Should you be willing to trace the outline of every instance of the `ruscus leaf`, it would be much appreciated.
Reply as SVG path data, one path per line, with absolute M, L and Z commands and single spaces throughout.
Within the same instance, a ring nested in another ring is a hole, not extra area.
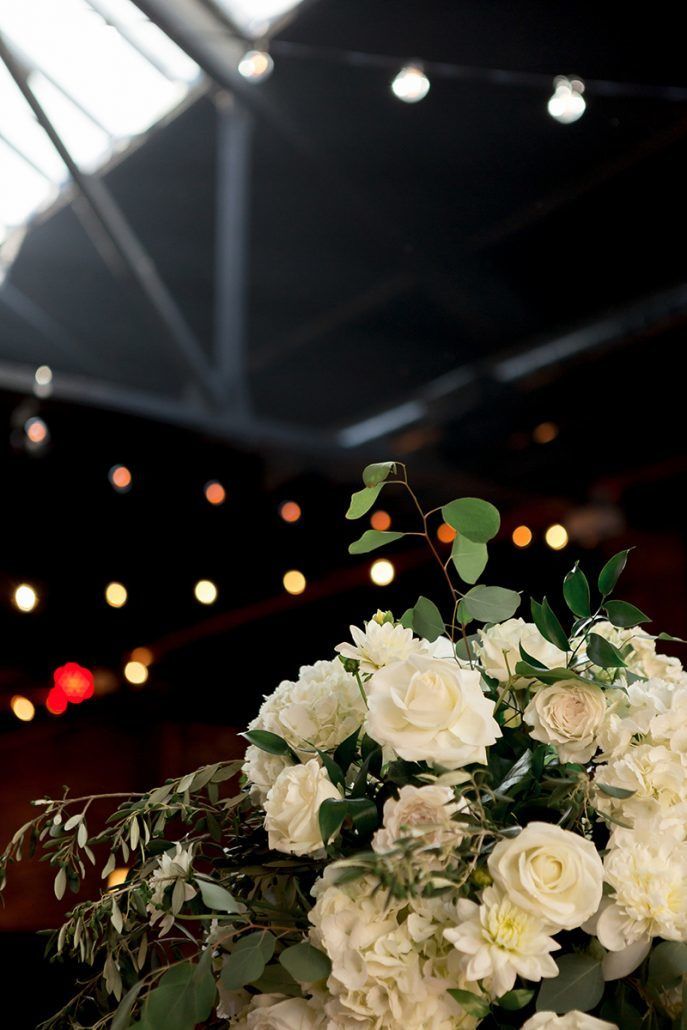
M 605 597 L 611 594 L 621 574 L 624 569 L 631 549 L 626 549 L 619 552 L 615 555 L 605 564 L 600 573 L 598 579 L 598 588 L 601 594 Z

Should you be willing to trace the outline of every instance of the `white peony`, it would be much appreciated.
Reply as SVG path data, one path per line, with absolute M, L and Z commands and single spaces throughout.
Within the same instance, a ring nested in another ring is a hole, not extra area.
M 324 1030 L 327 1021 L 323 1009 L 316 1000 L 272 994 L 254 996 L 248 1008 L 242 1015 L 241 1019 L 233 1025 L 242 1030 Z
M 566 654 L 544 638 L 534 624 L 525 622 L 522 618 L 513 618 L 504 622 L 479 631 L 474 647 L 484 669 L 488 675 L 502 682 L 515 678 L 515 665 L 523 659 L 520 653 L 520 644 L 525 652 L 549 668 L 566 667 Z
M 662 745 L 639 744 L 610 759 L 607 764 L 598 766 L 595 775 L 596 783 L 630 792 L 630 796 L 619 798 L 611 797 L 598 790 L 595 804 L 600 812 L 637 828 L 650 827 L 656 832 L 666 832 L 679 839 L 684 839 L 687 829 L 687 776 L 680 756 Z
M 177 843 L 174 850 L 165 851 L 158 860 L 157 866 L 148 880 L 148 884 L 152 892 L 147 906 L 151 926 L 160 920 L 160 935 L 167 933 L 174 923 L 174 917 L 184 903 L 195 897 L 197 890 L 189 881 L 192 875 L 193 846 L 184 847 L 181 843 Z M 171 899 L 171 912 L 166 907 L 167 899 Z
M 530 734 L 535 740 L 554 745 L 562 762 L 587 763 L 597 749 L 597 735 L 606 715 L 606 703 L 603 691 L 595 685 L 572 680 L 564 680 L 538 689 L 524 712 L 523 719 L 531 728 Z
M 405 661 L 397 662 L 378 671 L 369 682 L 367 732 L 377 742 L 391 746 L 401 758 L 411 761 L 426 761 L 452 770 L 475 762 L 486 763 L 486 747 L 494 743 L 502 733 L 493 716 L 494 703 L 484 696 L 480 687 L 480 674 L 477 670 L 464 669 L 455 664 L 421 655 L 414 655 Z
M 318 815 L 320 806 L 325 799 L 340 799 L 341 795 L 331 782 L 324 768 L 316 760 L 312 759 L 303 765 L 289 766 L 279 774 L 265 801 L 265 827 L 268 833 L 269 847 L 274 850 L 299 855 L 322 853 L 323 843 L 319 827 Z
M 488 861 L 489 870 L 495 882 L 514 904 L 559 929 L 572 929 L 579 926 L 597 911 L 602 894 L 603 866 L 594 844 L 579 835 L 549 823 L 532 822 L 514 839 L 501 841 L 495 847 Z
M 334 649 L 344 657 L 359 661 L 361 674 L 370 674 L 385 666 L 397 661 L 402 661 L 413 655 L 427 651 L 427 642 L 414 636 L 411 629 L 389 622 L 379 622 L 373 619 L 366 623 L 364 630 L 350 625 L 350 632 L 353 639 L 353 644 L 346 642 L 340 644 Z
M 427 847 L 435 849 L 457 846 L 464 836 L 465 826 L 454 820 L 453 816 L 467 806 L 464 800 L 456 801 L 454 792 L 450 787 L 437 784 L 430 784 L 419 788 L 411 785 L 405 785 L 400 789 L 398 798 L 390 798 L 385 803 L 383 811 L 383 827 L 375 833 L 372 843 L 373 850 L 380 853 L 391 850 L 399 839 L 411 837 L 421 839 Z
M 618 1025 L 599 1019 L 584 1012 L 574 1010 L 562 1015 L 558 1015 L 552 1012 L 544 1011 L 538 1012 L 523 1024 L 521 1030 L 619 1030 Z
M 444 930 L 444 935 L 463 956 L 462 970 L 469 981 L 483 981 L 490 995 L 496 999 L 512 989 L 518 974 L 528 981 L 538 981 L 545 977 L 556 977 L 558 968 L 550 953 L 560 947 L 552 937 L 548 936 L 546 924 L 530 913 L 519 908 L 496 888 L 491 887 L 484 890 L 481 906 L 463 898 L 458 904 L 459 926 Z

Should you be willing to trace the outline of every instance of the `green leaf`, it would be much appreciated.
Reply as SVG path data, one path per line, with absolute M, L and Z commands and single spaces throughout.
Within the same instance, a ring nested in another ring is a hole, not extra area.
M 559 970 L 558 976 L 543 981 L 536 1002 L 536 1011 L 551 1011 L 561 1015 L 574 1010 L 586 1012 L 594 1008 L 602 998 L 604 989 L 604 981 L 600 962 L 589 955 L 580 953 L 564 955 L 556 960 Z
M 542 622 L 547 632 L 542 635 L 562 651 L 566 652 L 570 650 L 570 644 L 567 635 L 563 629 L 562 625 L 553 611 L 546 597 L 544 597 L 540 610 Z
M 499 784 L 495 791 L 501 794 L 506 794 L 510 788 L 519 783 L 530 773 L 532 762 L 532 752 L 527 749 L 513 765 L 503 780 Z
M 577 617 L 584 618 L 591 616 L 590 591 L 589 584 L 586 576 L 576 563 L 573 569 L 565 576 L 563 586 L 563 594 L 568 607 Z
M 661 988 L 672 987 L 687 971 L 687 944 L 674 941 L 664 941 L 659 943 L 652 950 L 649 957 L 648 974 L 649 983 L 653 986 Z
M 604 597 L 611 594 L 621 574 L 624 569 L 631 549 L 627 549 L 619 552 L 615 555 L 605 564 L 600 573 L 598 579 L 598 588 L 600 592 Z
M 316 748 L 315 749 L 321 760 L 330 780 L 335 786 L 344 788 L 345 780 L 344 772 L 334 759 L 326 752 Z
M 475 498 L 461 498 L 451 502 L 442 508 L 442 514 L 444 521 L 473 542 L 486 543 L 498 533 L 500 526 L 500 516 L 498 511 L 491 503 Z
M 374 831 L 378 825 L 378 813 L 375 804 L 370 800 L 365 798 L 347 800 L 348 813 L 351 817 L 353 825 L 359 834 L 366 835 Z
M 346 513 L 345 517 L 350 520 L 354 520 L 359 518 L 366 514 L 374 504 L 384 484 L 380 483 L 375 486 L 365 487 L 352 495 L 349 507 Z
M 137 997 L 144 985 L 143 981 L 139 981 L 122 998 L 115 1013 L 112 1021 L 110 1030 L 127 1030 L 130 1023 L 130 1016 L 136 1001 Z
M 467 592 L 460 603 L 465 605 L 470 616 L 481 622 L 500 622 L 512 618 L 520 603 L 520 595 L 514 591 L 502 587 L 478 585 Z
M 350 544 L 348 550 L 350 554 L 355 555 L 368 553 L 386 544 L 391 543 L 403 537 L 405 533 L 393 531 L 366 530 L 359 539 Z
M 306 942 L 302 942 L 285 949 L 279 957 L 279 961 L 295 980 L 302 983 L 312 983 L 327 978 L 331 971 L 331 961 L 326 954 Z
M 370 464 L 365 467 L 362 474 L 363 481 L 366 487 L 373 487 L 386 481 L 389 475 L 396 472 L 397 463 L 393 461 L 386 461 L 388 462 L 374 463 Z
M 457 657 L 464 661 L 468 660 L 473 661 L 477 660 L 474 651 L 474 642 L 478 640 L 477 633 L 458 640 L 455 645 L 455 649 Z
M 412 628 L 417 635 L 432 642 L 445 633 L 445 625 L 441 613 L 435 604 L 425 596 L 420 596 L 412 610 Z
M 687 640 L 672 635 L 665 632 L 661 632 L 654 638 L 657 640 L 673 642 L 687 643 Z
M 253 985 L 259 992 L 270 994 L 275 993 L 290 996 L 299 996 L 301 993 L 300 987 L 281 965 L 275 963 L 266 967 L 262 975 Z
M 193 982 L 195 991 L 195 1018 L 197 1023 L 206 1021 L 214 1008 L 217 995 L 217 989 L 212 970 L 213 948 L 206 948 L 194 970 Z
M 448 992 L 466 1013 L 480 1019 L 485 1017 L 489 1014 L 490 1006 L 487 999 L 466 990 L 455 988 L 449 988 Z
M 334 753 L 334 761 L 345 773 L 353 760 L 357 747 L 361 729 L 359 726 L 353 733 L 338 745 Z
M 243 732 L 241 735 L 252 744 L 269 754 L 287 757 L 291 757 L 292 753 L 290 746 L 281 736 L 265 730 L 251 730 Z
M 514 989 L 503 995 L 497 1002 L 498 1006 L 507 1011 L 517 1011 L 529 1004 L 534 996 L 535 991 L 527 989 Z
M 476 583 L 486 566 L 488 559 L 488 551 L 485 543 L 472 541 L 463 534 L 458 534 L 453 543 L 451 557 L 458 574 L 463 581 L 470 584 Z
M 345 799 L 340 800 L 334 799 L 325 799 L 320 806 L 318 814 L 319 826 L 322 839 L 325 845 L 337 834 L 348 813 L 348 803 Z
M 196 967 L 189 962 L 184 962 L 169 969 L 160 980 L 158 986 L 147 996 L 144 1016 L 145 1022 L 149 1024 L 152 1030 L 193 1030 L 199 1020 L 196 1017 L 196 986 L 194 978 Z
M 608 601 L 604 607 L 609 620 L 614 626 L 622 628 L 631 628 L 652 620 L 639 609 L 630 603 L 622 601 Z
M 550 684 L 567 680 L 588 684 L 595 681 L 582 677 L 568 668 L 561 667 L 552 669 L 547 669 L 524 661 L 516 663 L 515 671 L 518 676 L 536 679 L 543 683 Z
M 587 642 L 587 655 L 593 664 L 605 669 L 608 668 L 612 669 L 625 667 L 625 662 L 619 650 L 612 644 L 603 637 L 595 633 L 590 633 Z
M 266 965 L 270 960 L 274 952 L 275 939 L 268 931 L 257 931 L 240 939 L 231 954 L 225 957 L 221 977 L 222 986 L 229 990 L 236 990 L 258 979 L 263 973 Z
M 242 902 L 236 900 L 226 888 L 215 882 L 203 879 L 198 876 L 197 882 L 204 904 L 211 910 L 235 914 L 240 913 L 245 911 L 245 907 Z
M 633 796 L 636 792 L 636 791 L 618 787 L 611 785 L 603 784 L 597 781 L 596 784 L 597 788 L 604 794 L 610 797 L 623 800 Z

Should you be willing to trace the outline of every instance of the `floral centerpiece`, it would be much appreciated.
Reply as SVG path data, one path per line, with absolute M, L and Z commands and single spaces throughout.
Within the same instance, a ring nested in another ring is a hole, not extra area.
M 442 569 L 448 605 L 443 609 L 424 596 L 404 613 L 378 612 L 329 655 L 276 687 L 248 728 L 245 762 L 218 762 L 123 801 L 99 828 L 91 824 L 94 798 L 42 798 L 37 817 L 19 829 L 0 859 L 0 884 L 24 851 L 41 851 L 55 871 L 54 893 L 78 892 L 88 865 L 128 867 L 125 881 L 75 905 L 47 942 L 53 957 L 80 963 L 76 996 L 45 1026 L 190 1030 L 196 1026 L 286 1030 L 403 1030 L 498 1027 L 644 1030 L 687 1026 L 687 676 L 677 659 L 657 653 L 657 639 L 641 628 L 648 617 L 613 594 L 629 553 L 619 552 L 599 571 L 594 590 L 578 564 L 566 575 L 561 592 L 570 616 L 561 619 L 547 599 L 531 601 L 531 622 L 516 616 L 522 597 L 510 589 L 479 583 L 501 520 L 492 504 L 473 498 L 454 499 L 439 512 L 457 534 L 447 563 L 435 551 L 428 526 L 439 511 L 424 512 L 399 462 L 368 465 L 346 516 L 364 517 L 384 488 L 408 491 L 418 516 L 408 533 L 367 530 L 349 549 L 359 555 L 410 534 L 424 538 Z

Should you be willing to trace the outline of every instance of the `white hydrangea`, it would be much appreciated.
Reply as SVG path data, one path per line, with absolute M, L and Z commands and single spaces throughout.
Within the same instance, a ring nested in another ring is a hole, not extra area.
M 486 673 L 500 682 L 505 682 L 514 679 L 516 663 L 521 662 L 520 645 L 527 654 L 549 668 L 566 667 L 566 654 L 544 638 L 534 624 L 525 622 L 522 618 L 512 618 L 487 629 L 480 629 L 474 649 Z
M 599 786 L 596 801 L 599 811 L 639 829 L 648 827 L 657 833 L 670 833 L 673 838 L 684 839 L 687 832 L 687 776 L 680 755 L 662 745 L 640 744 L 629 748 L 623 753 L 610 759 L 606 764 L 598 766 L 595 775 L 597 784 L 630 792 L 629 796 L 619 798 L 608 796 Z
M 609 622 L 602 621 L 594 624 L 593 632 L 603 637 L 620 649 L 629 644 L 631 649 L 625 659 L 627 666 L 631 671 L 648 679 L 660 679 L 677 684 L 686 684 L 687 678 L 679 659 L 658 653 L 656 649 L 656 639 L 640 628 L 616 628 Z
M 672 691 L 670 699 L 670 706 L 662 711 L 657 711 L 651 720 L 649 730 L 652 741 L 658 744 L 665 744 L 673 752 L 681 755 L 683 762 L 687 759 L 687 687 L 679 686 Z
M 606 691 L 607 711 L 605 719 L 598 733 L 599 744 L 605 758 L 624 753 L 634 738 L 645 737 L 651 732 L 652 721 L 657 716 L 671 710 L 676 685 L 655 678 L 644 681 L 637 681 Z M 652 735 L 652 739 L 657 742 L 660 740 Z
M 152 893 L 147 906 L 151 927 L 160 921 L 160 935 L 167 933 L 173 924 L 176 915 L 186 901 L 191 900 L 197 893 L 196 889 L 189 881 L 192 874 L 193 846 L 184 847 L 181 843 L 177 843 L 175 849 L 167 851 L 159 858 L 157 867 L 149 878 L 148 883 Z M 165 910 L 166 892 L 171 885 L 171 910 Z
M 253 745 L 249 745 L 246 750 L 244 764 L 242 770 L 250 784 L 250 795 L 252 802 L 258 806 L 263 806 L 268 793 L 279 775 L 290 764 L 289 759 L 282 756 L 272 755 Z
M 350 631 L 353 643 L 343 642 L 334 649 L 345 658 L 358 660 L 361 674 L 371 674 L 393 662 L 406 660 L 411 654 L 425 653 L 427 649 L 427 642 L 414 636 L 411 629 L 389 622 L 379 622 L 374 618 L 365 624 L 365 629 L 350 625 Z
M 479 988 L 460 975 L 458 955 L 443 938 L 443 930 L 457 921 L 455 907 L 436 899 L 413 902 L 388 900 L 386 892 L 378 890 L 375 879 L 363 878 L 348 884 L 335 885 L 336 866 L 329 866 L 312 890 L 317 902 L 310 913 L 312 942 L 328 953 L 332 963 L 332 971 L 327 981 L 329 997 L 324 1006 L 329 1019 L 328 1030 L 362 1027 L 390 1030 L 402 1026 L 406 1030 L 474 1028 L 478 1020 L 466 1014 L 447 992 L 448 987 L 463 987 L 479 993 Z

